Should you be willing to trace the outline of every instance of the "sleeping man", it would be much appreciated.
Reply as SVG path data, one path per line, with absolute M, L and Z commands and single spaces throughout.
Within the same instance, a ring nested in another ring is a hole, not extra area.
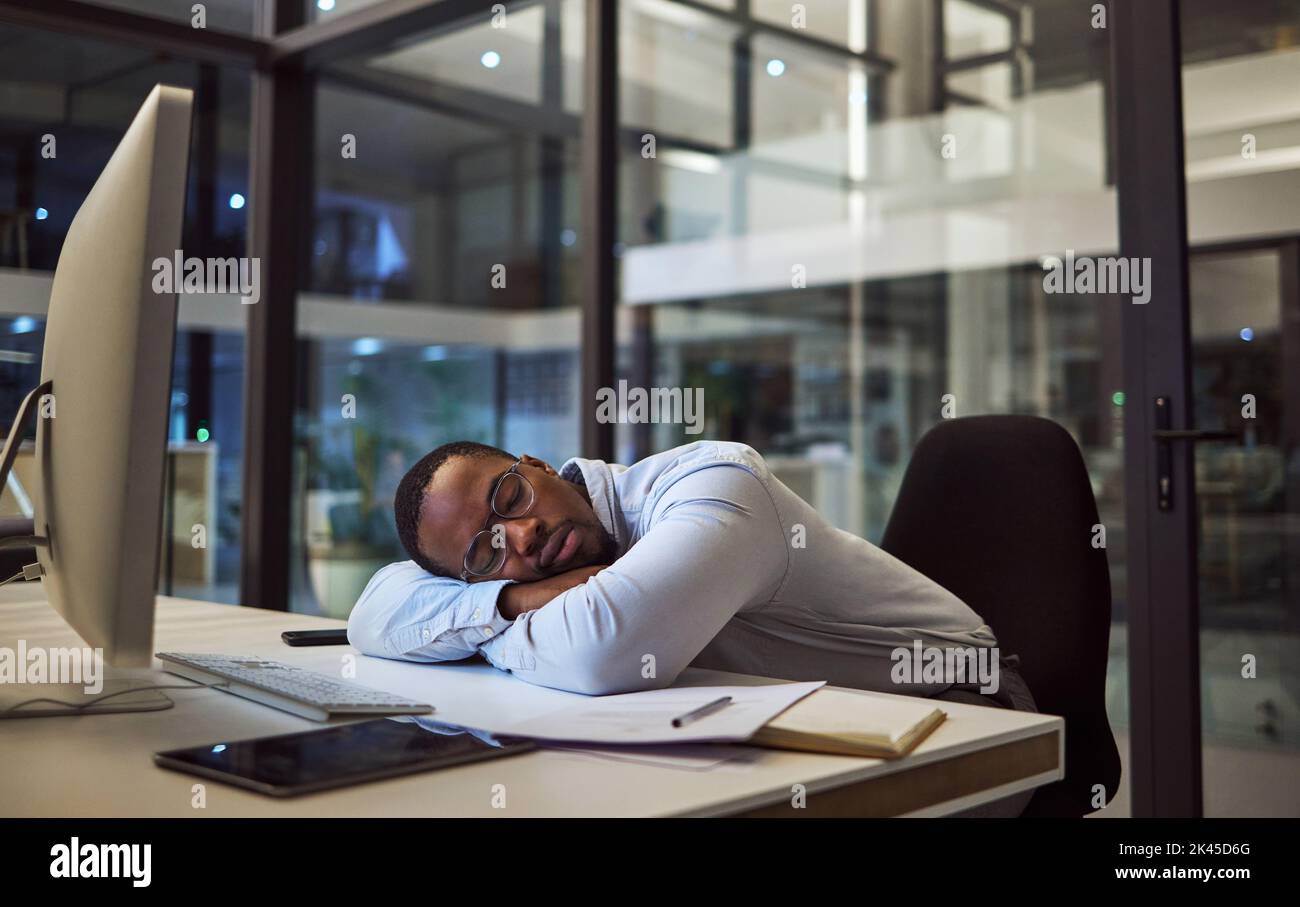
M 942 698 L 1031 711 L 1036 709 L 1012 656 L 1000 657 L 991 627 L 954 595 L 862 538 L 835 528 L 772 475 L 760 455 L 744 444 L 700 441 L 648 457 L 629 467 L 575 457 L 557 471 L 538 459 L 471 442 L 445 444 L 422 458 L 401 480 L 394 503 L 398 535 L 411 560 L 385 567 L 372 578 L 351 615 L 348 640 L 364 654 L 425 663 L 479 656 L 530 683 L 587 694 L 606 694 L 667 687 L 687 665 L 795 680 L 824 680 L 839 686 Z

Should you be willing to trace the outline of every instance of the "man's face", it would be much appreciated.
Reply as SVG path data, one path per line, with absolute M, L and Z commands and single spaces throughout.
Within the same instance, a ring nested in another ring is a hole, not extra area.
M 512 579 L 518 581 L 536 580 L 581 567 L 611 562 L 616 545 L 600 523 L 584 493 L 577 486 L 560 478 L 549 464 L 525 455 L 515 471 L 529 481 L 536 495 L 532 507 L 524 516 L 507 520 L 492 513 L 490 502 L 492 490 L 514 461 L 496 457 L 454 457 L 439 467 L 427 489 L 421 515 L 419 542 L 422 550 L 438 563 L 459 574 L 471 539 L 487 524 L 489 530 L 500 525 L 507 554 L 501 570 L 487 577 L 468 577 L 469 581 Z

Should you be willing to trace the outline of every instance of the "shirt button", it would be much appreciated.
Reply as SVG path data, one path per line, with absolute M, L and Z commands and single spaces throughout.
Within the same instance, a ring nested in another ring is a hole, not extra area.
M 431 632 L 429 628 L 424 628 L 422 632 L 423 638 L 427 639 L 431 637 Z
M 476 621 L 480 619 L 480 615 L 481 613 L 479 609 L 475 609 L 472 614 L 472 619 Z
M 494 632 L 491 627 L 485 627 L 484 630 L 485 636 L 489 637 L 493 636 Z

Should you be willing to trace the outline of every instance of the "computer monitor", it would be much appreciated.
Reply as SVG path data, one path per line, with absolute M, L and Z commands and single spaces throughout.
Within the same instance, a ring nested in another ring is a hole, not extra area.
M 54 276 L 46 325 L 40 386 L 25 401 L 0 461 L 0 472 L 10 467 L 28 413 L 36 415 L 36 464 L 40 477 L 34 500 L 34 539 L 49 603 L 91 648 L 102 649 L 105 662 L 120 667 L 148 667 L 151 663 L 176 312 L 176 294 L 155 292 L 153 263 L 160 258 L 171 261 L 180 250 L 190 138 L 192 91 L 158 84 L 151 91 L 72 222 L 65 239 Z

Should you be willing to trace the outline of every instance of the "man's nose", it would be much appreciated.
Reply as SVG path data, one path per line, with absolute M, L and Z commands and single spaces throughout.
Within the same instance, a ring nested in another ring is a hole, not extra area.
M 509 546 L 516 554 L 522 557 L 529 557 L 544 543 L 546 536 L 543 524 L 535 515 L 504 521 L 505 532 Z

